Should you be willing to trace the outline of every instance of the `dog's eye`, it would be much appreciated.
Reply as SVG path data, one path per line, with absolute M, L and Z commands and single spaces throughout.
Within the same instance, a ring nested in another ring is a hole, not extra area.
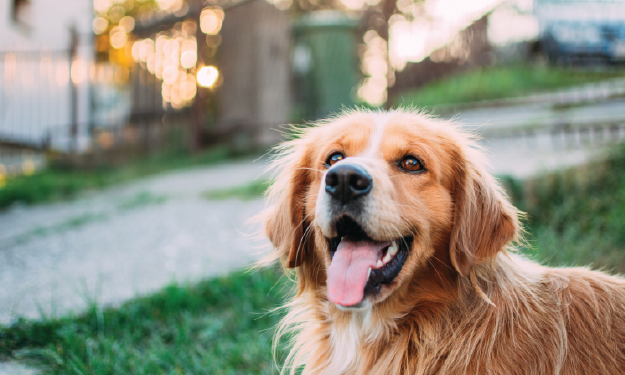
M 344 159 L 345 157 L 342 153 L 338 152 L 331 154 L 326 161 L 326 163 L 324 163 L 328 166 L 331 166 Z
M 414 157 L 410 156 L 406 156 L 399 164 L 399 167 L 405 171 L 414 172 L 423 170 L 424 168 L 422 164 L 419 160 Z

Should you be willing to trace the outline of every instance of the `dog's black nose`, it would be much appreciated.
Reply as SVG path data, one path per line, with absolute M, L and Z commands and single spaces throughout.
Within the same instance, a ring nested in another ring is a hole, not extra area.
M 328 171 L 325 181 L 326 185 L 325 189 L 330 195 L 344 204 L 370 192 L 373 184 L 370 175 L 360 166 L 348 164 L 339 164 Z

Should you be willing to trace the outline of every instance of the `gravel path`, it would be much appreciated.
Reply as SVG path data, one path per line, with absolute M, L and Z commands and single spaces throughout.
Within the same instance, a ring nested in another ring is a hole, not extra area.
M 212 167 L 181 171 L 145 179 L 68 202 L 30 207 L 16 207 L 0 214 L 0 285 L 6 286 L 0 289 L 0 323 L 8 324 L 17 316 L 39 318 L 42 312 L 47 315 L 64 315 L 72 311 L 81 311 L 90 300 L 106 305 L 114 305 L 132 297 L 152 292 L 173 281 L 185 282 L 218 275 L 243 267 L 257 259 L 261 250 L 269 243 L 249 236 L 258 228 L 244 223 L 261 210 L 263 205 L 260 199 L 245 201 L 234 199 L 212 201 L 200 196 L 203 191 L 227 188 L 251 182 L 260 175 L 265 164 L 251 160 Z

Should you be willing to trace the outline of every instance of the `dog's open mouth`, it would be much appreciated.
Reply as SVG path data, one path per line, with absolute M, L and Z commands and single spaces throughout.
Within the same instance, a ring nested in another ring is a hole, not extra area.
M 337 222 L 337 236 L 329 240 L 332 261 L 328 271 L 328 298 L 332 302 L 345 307 L 356 306 L 361 303 L 365 295 L 374 295 L 380 292 L 383 285 L 392 282 L 400 272 L 408 256 L 408 251 L 413 240 L 413 236 L 400 237 L 392 241 L 378 241 L 371 239 L 355 221 L 347 216 Z

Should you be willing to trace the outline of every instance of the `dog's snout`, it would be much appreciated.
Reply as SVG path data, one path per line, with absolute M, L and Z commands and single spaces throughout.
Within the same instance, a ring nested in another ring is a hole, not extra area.
M 333 197 L 339 200 L 344 204 L 370 192 L 372 188 L 373 182 L 371 177 L 361 166 L 347 164 L 338 165 L 330 169 L 326 176 L 326 191 Z

